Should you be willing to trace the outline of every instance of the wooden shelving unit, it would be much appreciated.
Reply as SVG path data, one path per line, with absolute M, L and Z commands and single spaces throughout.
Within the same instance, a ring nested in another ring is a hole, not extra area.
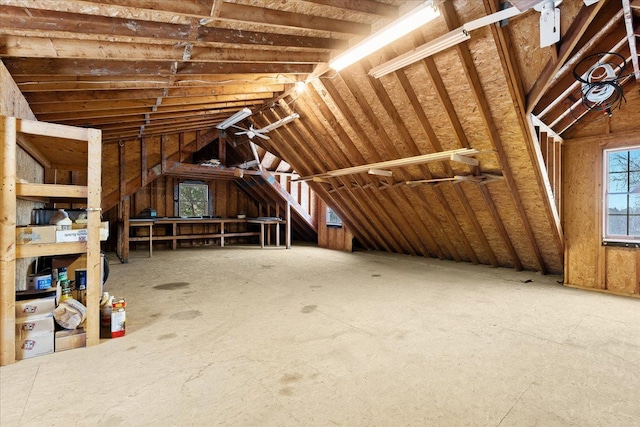
M 99 343 L 100 255 L 101 156 L 101 131 L 20 119 L 0 115 L 0 167 L 2 182 L 0 188 L 0 365 L 15 363 L 15 261 L 20 258 L 73 254 L 87 254 L 87 317 L 86 321 L 87 347 Z M 69 200 L 87 204 L 87 242 L 16 245 L 16 198 L 53 202 L 65 202 Z M 16 158 L 18 137 L 21 133 L 28 141 L 28 152 L 38 160 L 46 159 L 46 167 L 65 170 L 87 170 L 87 186 L 82 186 L 16 182 Z

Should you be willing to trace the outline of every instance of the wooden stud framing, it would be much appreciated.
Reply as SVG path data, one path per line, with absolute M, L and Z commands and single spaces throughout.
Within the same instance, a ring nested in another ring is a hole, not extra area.
M 0 137 L 2 142 L 0 152 L 0 175 L 2 179 L 2 185 L 0 185 L 0 339 L 0 365 L 7 365 L 15 362 L 15 275 L 16 243 L 15 239 L 16 191 L 15 187 L 16 177 L 16 118 L 0 116 Z

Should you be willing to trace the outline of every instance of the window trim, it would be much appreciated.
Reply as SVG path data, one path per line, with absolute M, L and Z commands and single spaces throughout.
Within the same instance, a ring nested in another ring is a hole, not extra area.
M 606 246 L 620 246 L 629 247 L 629 244 L 635 245 L 640 244 L 640 235 L 627 236 L 615 235 L 609 235 L 608 232 L 609 206 L 608 208 L 609 184 L 609 154 L 622 151 L 628 151 L 628 152 L 640 150 L 640 145 L 631 145 L 622 147 L 605 149 L 602 151 L 603 155 L 602 162 L 602 206 L 602 243 Z M 631 215 L 629 205 L 628 207 L 627 218 Z

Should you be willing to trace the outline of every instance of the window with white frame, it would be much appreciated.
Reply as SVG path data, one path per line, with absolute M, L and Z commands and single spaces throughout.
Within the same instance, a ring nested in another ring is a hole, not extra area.
M 326 215 L 326 222 L 327 226 L 342 227 L 342 221 L 336 213 L 331 208 L 327 206 Z
M 605 242 L 623 242 L 640 243 L 640 146 L 636 146 L 619 149 L 604 150 L 604 199 L 603 237 Z
M 178 186 L 178 216 L 183 217 L 201 217 L 210 215 L 209 190 L 208 185 L 200 182 L 181 182 Z

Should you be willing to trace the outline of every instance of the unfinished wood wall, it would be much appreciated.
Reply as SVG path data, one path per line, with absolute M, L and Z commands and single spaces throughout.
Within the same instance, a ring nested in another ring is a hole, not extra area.
M 613 133 L 605 136 L 565 140 L 563 146 L 563 193 L 564 197 L 563 210 L 565 240 L 565 276 L 564 281 L 566 285 L 604 290 L 617 294 L 640 295 L 640 249 L 606 246 L 602 246 L 602 222 L 603 208 L 602 204 L 603 178 L 603 149 L 627 146 L 640 143 L 637 132 Z
M 10 74 L 2 62 L 0 60 L 0 115 L 12 116 L 24 119 L 35 120 L 35 117 L 23 95 L 21 93 Z M 16 170 L 17 178 L 22 179 L 35 183 L 40 183 L 44 182 L 44 168 L 26 152 L 19 146 L 17 148 L 17 155 Z M 32 209 L 42 207 L 43 203 L 36 203 L 18 199 L 16 202 L 17 213 L 16 220 L 17 225 L 30 225 Z M 26 289 L 26 278 L 29 266 L 33 262 L 33 258 L 17 259 L 15 282 L 16 290 L 22 290 Z
M 130 217 L 134 218 L 142 211 L 147 208 L 156 209 L 158 217 L 175 216 L 174 207 L 174 187 L 185 180 L 171 177 L 160 177 L 132 195 Z M 213 215 L 223 217 L 235 217 L 238 213 L 243 212 L 248 216 L 259 216 L 257 203 L 252 200 L 231 181 L 215 180 L 211 181 L 203 181 L 208 184 L 213 200 Z
M 327 226 L 326 210 L 327 206 L 325 202 L 318 198 L 318 208 L 317 212 L 318 218 L 318 247 L 351 252 L 353 249 L 353 240 L 354 236 L 345 224 L 341 227 Z

